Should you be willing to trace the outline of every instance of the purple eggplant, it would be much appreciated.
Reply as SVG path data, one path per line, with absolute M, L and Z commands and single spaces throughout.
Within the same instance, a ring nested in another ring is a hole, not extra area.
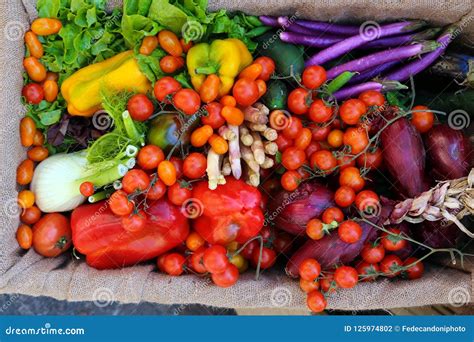
M 361 83 L 369 81 L 389 70 L 394 67 L 400 63 L 398 61 L 394 61 L 392 62 L 386 63 L 375 67 L 365 71 L 351 78 L 347 85 L 349 85 Z
M 377 25 L 361 27 L 361 32 L 358 34 L 343 40 L 313 55 L 310 59 L 306 61 L 306 66 L 317 65 L 321 65 L 327 62 L 345 54 L 369 42 L 379 38 L 401 34 L 405 32 L 410 32 L 416 30 L 425 24 L 423 21 L 407 21 L 379 26 Z
M 456 246 L 458 241 L 465 235 L 455 224 L 445 221 L 425 221 L 422 223 L 414 226 L 412 230 L 414 234 L 415 239 L 420 242 L 433 248 L 451 248 Z
M 295 191 L 291 192 L 283 191 L 277 194 L 273 200 L 269 204 L 269 220 L 274 222 L 276 227 L 289 233 L 295 235 L 304 234 L 307 222 L 314 217 L 319 217 L 325 209 L 334 205 L 333 199 L 335 194 L 325 186 L 315 182 L 304 182 Z
M 398 61 L 435 50 L 440 45 L 434 41 L 425 41 L 427 42 L 413 44 L 375 53 L 335 66 L 327 71 L 327 78 L 332 79 L 334 78 L 344 71 L 359 72 L 372 68 L 375 66 L 398 60 Z
M 340 38 L 332 36 L 321 36 L 321 37 L 310 35 L 304 35 L 292 32 L 284 31 L 279 34 L 281 40 L 288 43 L 304 45 L 305 46 L 323 48 L 330 46 L 342 40 Z
M 436 179 L 447 180 L 459 178 L 467 176 L 471 170 L 473 156 L 471 145 L 467 137 L 465 137 L 462 131 L 453 129 L 446 125 L 442 124 L 434 126 L 426 135 L 425 142 L 428 158 L 431 165 L 431 169 Z
M 342 36 L 353 36 L 358 34 L 360 29 L 359 25 L 347 25 L 331 23 L 325 22 L 299 19 L 295 21 L 299 25 L 315 31 L 318 31 L 332 34 Z
M 421 193 L 429 189 L 429 185 L 426 181 L 425 176 L 425 151 L 420 134 L 411 124 L 406 117 L 402 117 L 384 129 L 380 136 L 381 145 L 384 157 L 384 162 L 389 173 L 395 182 L 396 189 L 402 194 L 409 197 L 415 197 Z
M 316 33 L 313 31 L 297 24 L 286 17 L 278 17 L 277 21 L 280 26 L 285 30 L 289 31 L 306 35 L 312 35 Z
M 372 81 L 363 83 L 346 87 L 338 91 L 333 94 L 334 98 L 338 100 L 343 100 L 352 97 L 356 97 L 361 93 L 368 90 L 375 90 L 379 91 L 384 92 L 403 89 L 407 89 L 407 87 L 395 81 L 387 81 L 381 82 Z
M 436 40 L 440 45 L 438 48 L 430 53 L 426 54 L 420 59 L 413 61 L 386 75 L 385 79 L 392 80 L 400 81 L 404 81 L 417 74 L 425 69 L 431 65 L 438 57 L 444 53 L 447 47 L 451 41 L 455 38 L 458 28 L 456 25 L 452 25 Z
M 278 22 L 277 18 L 269 16 L 259 16 L 260 21 L 265 25 L 267 26 L 276 27 L 280 27 L 280 25 Z
M 370 42 L 366 44 L 361 47 L 363 49 L 381 49 L 391 47 L 395 47 L 405 45 L 417 41 L 432 39 L 440 32 L 441 28 L 431 28 L 426 30 L 419 32 L 403 35 L 384 38 L 375 40 Z

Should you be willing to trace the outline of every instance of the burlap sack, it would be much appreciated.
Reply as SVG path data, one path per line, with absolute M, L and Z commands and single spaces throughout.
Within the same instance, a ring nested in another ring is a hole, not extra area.
M 0 53 L 0 147 L 0 194 L 2 201 L 0 215 L 0 293 L 16 293 L 36 296 L 43 295 L 70 301 L 95 300 L 101 303 L 115 301 L 130 303 L 145 301 L 167 304 L 178 303 L 197 303 L 230 308 L 272 308 L 276 307 L 301 308 L 305 306 L 304 297 L 296 282 L 275 271 L 264 273 L 260 281 L 255 281 L 252 274 L 245 274 L 233 288 L 222 289 L 194 276 L 170 277 L 157 273 L 153 265 L 143 265 L 121 270 L 98 271 L 87 266 L 83 261 L 74 259 L 70 253 L 54 259 L 44 259 L 32 250 L 22 253 L 15 239 L 15 232 L 18 225 L 18 211 L 16 207 L 16 195 L 15 172 L 16 166 L 25 156 L 25 151 L 19 144 L 18 122 L 25 112 L 19 100 L 22 84 L 23 34 L 36 14 L 34 0 L 5 0 L 0 3 L 0 30 L 1 34 Z M 443 24 L 456 21 L 472 11 L 471 3 L 467 1 L 431 1 L 425 0 L 393 1 L 293 0 L 273 0 L 269 1 L 245 0 L 229 1 L 211 1 L 211 9 L 225 7 L 232 10 L 238 9 L 255 14 L 288 14 L 297 12 L 304 17 L 323 19 L 381 20 L 387 18 L 424 18 Z M 329 308 L 351 310 L 404 307 L 459 302 L 469 302 L 472 294 L 472 273 L 439 266 L 428 265 L 426 275 L 418 281 L 393 281 L 385 280 L 370 284 L 362 284 L 354 289 L 337 292 L 329 301 Z M 474 22 L 465 18 L 464 34 L 469 37 L 474 35 Z

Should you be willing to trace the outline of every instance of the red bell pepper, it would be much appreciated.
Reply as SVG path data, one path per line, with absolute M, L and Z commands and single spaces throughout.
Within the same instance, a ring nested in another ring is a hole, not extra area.
M 122 227 L 121 218 L 113 214 L 106 201 L 99 202 L 95 204 L 83 205 L 74 210 L 71 217 L 72 237 L 74 246 L 80 253 L 85 254 L 87 264 L 98 269 L 106 269 L 119 268 L 136 264 L 140 262 L 154 258 L 182 243 L 186 238 L 189 232 L 188 220 L 182 213 L 179 207 L 175 206 L 166 200 L 162 199 L 148 203 L 146 212 L 148 216 L 146 225 L 142 230 L 130 232 Z
M 232 177 L 227 177 L 225 185 L 220 185 L 214 190 L 209 190 L 207 181 L 203 181 L 193 185 L 193 197 L 198 205 L 202 205 L 202 215 L 195 219 L 193 225 L 195 230 L 207 241 L 212 244 L 220 244 L 224 245 L 235 240 L 239 243 L 244 243 L 249 239 L 257 235 L 263 226 L 264 222 L 264 216 L 262 210 L 262 196 L 258 189 Z

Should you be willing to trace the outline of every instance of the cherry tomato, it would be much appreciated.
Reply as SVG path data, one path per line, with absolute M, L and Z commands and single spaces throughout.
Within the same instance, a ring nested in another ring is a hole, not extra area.
M 348 186 L 342 186 L 337 189 L 337 190 L 334 197 L 335 198 L 335 202 L 338 206 L 343 207 L 349 207 L 354 201 L 356 197 L 355 191 L 350 187 Z
M 385 102 L 385 98 L 383 94 L 381 92 L 373 90 L 368 90 L 361 93 L 358 98 L 366 104 L 366 106 L 382 106 Z
M 364 261 L 357 265 L 357 272 L 362 276 L 361 279 L 363 281 L 373 281 L 377 278 L 378 274 L 377 274 L 380 270 L 379 266 L 376 264 L 371 264 Z
M 306 226 L 306 234 L 313 240 L 319 240 L 324 237 L 323 222 L 320 220 L 315 218 L 310 220 L 309 220 Z
M 343 143 L 346 145 L 351 147 L 351 154 L 357 154 L 361 152 L 366 148 L 369 143 L 369 138 L 368 140 L 367 132 L 361 127 L 351 127 L 346 130 L 343 136 Z
M 385 250 L 390 251 L 398 251 L 404 248 L 407 244 L 407 240 L 406 240 L 402 237 L 402 233 L 399 229 L 395 228 L 388 228 L 390 229 L 386 229 L 391 233 L 386 233 L 385 231 L 382 235 L 381 243 Z
M 380 244 L 366 243 L 361 251 L 360 255 L 363 260 L 370 264 L 375 264 L 381 262 L 385 256 L 385 251 L 384 247 Z
M 146 190 L 150 184 L 150 179 L 148 175 L 142 170 L 138 169 L 134 169 L 128 171 L 125 175 L 122 180 L 122 187 L 125 192 L 129 194 Z
M 364 153 L 357 158 L 357 165 L 362 168 L 363 167 L 373 170 L 378 169 L 382 165 L 383 159 L 383 154 L 380 148 L 378 148 L 374 150 L 376 151 L 370 152 L 368 151 Z
M 258 58 L 254 60 L 254 63 L 260 64 L 262 66 L 262 70 L 258 78 L 264 81 L 268 81 L 275 70 L 275 63 L 271 58 L 264 56 L 262 57 L 258 57 Z
M 412 108 L 412 117 L 411 122 L 414 127 L 421 133 L 425 133 L 430 130 L 433 125 L 434 121 L 434 116 L 433 112 L 429 111 L 429 107 L 419 105 Z
M 239 108 L 230 106 L 224 106 L 221 111 L 222 118 L 223 116 L 229 125 L 233 125 L 237 126 L 241 125 L 244 121 L 244 115 L 242 111 Z
M 313 140 L 317 142 L 321 141 L 325 141 L 331 130 L 332 129 L 328 126 L 322 127 L 316 125 L 311 127 L 312 135 Z
M 225 95 L 220 100 L 220 104 L 223 106 L 227 106 L 234 107 L 238 104 L 237 103 L 234 97 L 230 95 Z
M 340 130 L 339 129 L 335 129 L 330 132 L 327 139 L 329 145 L 334 148 L 338 148 L 342 146 L 343 142 L 343 137 L 344 133 Z
M 44 97 L 47 102 L 53 102 L 56 100 L 59 90 L 59 88 L 57 82 L 52 80 L 45 80 L 43 84 Z
M 161 70 L 165 73 L 171 74 L 184 67 L 185 63 L 184 58 L 180 56 L 176 57 L 174 56 L 168 55 L 161 58 L 159 63 L 160 67 Z
M 39 104 L 44 98 L 44 91 L 42 87 L 38 84 L 34 83 L 30 83 L 26 85 L 25 85 L 22 90 L 22 95 L 28 103 L 35 104 Z
M 147 36 L 143 38 L 141 45 L 139 49 L 139 53 L 145 55 L 149 55 L 158 47 L 159 43 L 157 36 Z
M 193 231 L 188 236 L 185 242 L 186 246 L 189 250 L 194 252 L 196 251 L 205 245 L 205 240 L 198 233 Z
M 358 282 L 358 273 L 356 269 L 352 267 L 348 266 L 341 266 L 336 269 L 336 270 L 334 274 L 334 279 L 337 285 L 338 286 L 342 288 L 353 288 Z
M 424 272 L 424 267 L 423 263 L 416 258 L 414 257 L 408 257 L 404 262 L 404 266 L 406 267 L 410 266 L 409 268 L 408 268 L 404 271 L 402 273 L 405 277 L 411 280 L 421 278 Z M 409 265 L 415 264 L 412 266 Z
M 179 40 L 184 53 L 187 53 L 192 46 L 194 45 L 192 41 L 186 42 L 183 38 L 179 38 L 181 39 Z
M 45 138 L 43 133 L 40 130 L 36 130 L 36 131 L 33 138 L 33 145 L 36 146 L 43 146 Z
M 321 145 L 317 142 L 315 141 L 311 141 L 307 148 L 305 150 L 307 158 L 310 159 L 311 155 L 315 152 L 321 150 Z
M 315 101 L 311 103 L 309 110 L 308 116 L 311 121 L 318 123 L 325 123 L 329 121 L 332 117 L 333 115 L 333 111 L 331 107 L 326 106 L 322 100 L 320 99 L 316 99 Z
M 205 174 L 207 166 L 207 160 L 205 156 L 201 153 L 195 152 L 191 153 L 184 159 L 183 170 L 184 175 L 190 179 L 197 179 L 203 177 Z
M 256 81 L 260 75 L 263 70 L 263 66 L 261 64 L 257 63 L 252 63 L 241 71 L 238 76 L 239 80 L 241 78 L 245 78 Z
M 183 159 L 179 158 L 175 156 L 173 156 L 168 160 L 174 165 L 176 172 L 176 177 L 177 179 L 182 178 L 183 174 L 183 163 L 184 165 Z
M 35 196 L 33 192 L 29 190 L 23 190 L 18 193 L 18 204 L 20 208 L 24 209 L 31 208 L 34 204 L 35 200 Z
M 367 112 L 367 108 L 366 104 L 362 101 L 358 99 L 349 99 L 342 103 L 339 109 L 339 114 L 343 122 L 349 125 L 354 125 L 358 123 L 361 116 Z
M 259 94 L 259 98 L 263 96 L 266 92 L 267 91 L 267 87 L 265 81 L 259 79 L 255 81 L 257 85 Z
M 20 137 L 22 146 L 26 147 L 30 147 L 34 142 L 34 137 L 36 133 L 36 125 L 34 121 L 31 117 L 25 117 L 21 119 L 20 124 Z
M 222 137 L 220 135 L 214 134 L 208 139 L 208 142 L 212 149 L 216 154 L 221 155 L 226 154 L 228 151 L 228 144 L 226 140 Z
M 337 286 L 336 282 L 335 282 L 332 274 L 330 274 L 319 280 L 321 290 L 325 292 L 326 293 L 334 293 L 336 290 Z
M 43 56 L 44 52 L 44 51 L 43 47 L 37 36 L 34 32 L 30 31 L 29 31 L 25 33 L 24 38 L 25 43 L 31 56 L 32 56 L 39 59 Z
M 237 281 L 239 277 L 239 272 L 238 268 L 234 265 L 230 263 L 226 266 L 226 267 L 223 272 L 219 273 L 212 273 L 211 276 L 212 280 L 214 284 L 220 287 L 226 288 L 231 286 L 235 284 Z
M 212 127 L 208 125 L 204 125 L 194 130 L 191 135 L 190 142 L 191 140 L 191 145 L 195 147 L 200 147 L 204 146 L 212 135 L 213 131 Z
M 355 192 L 361 191 L 365 184 L 365 180 L 360 176 L 360 172 L 358 168 L 350 166 L 350 167 L 345 168 L 340 172 L 339 181 L 340 186 L 348 186 L 352 188 Z
M 169 275 L 174 276 L 180 276 L 184 271 L 184 267 L 186 260 L 184 256 L 178 253 L 170 253 L 164 257 L 163 264 L 163 268 L 165 272 Z
M 30 183 L 33 177 L 34 169 L 34 164 L 32 160 L 28 159 L 27 159 L 20 163 L 20 164 L 17 169 L 16 176 L 16 180 L 18 184 L 22 185 L 26 185 Z
M 146 199 L 153 200 L 157 200 L 163 197 L 163 196 L 166 192 L 167 189 L 165 184 L 159 179 L 154 179 L 151 186 L 150 187 L 146 193 Z
M 356 242 L 360 240 L 362 236 L 362 229 L 359 224 L 351 220 L 347 220 L 339 224 L 338 231 L 338 235 L 341 240 L 346 243 L 351 244 Z
M 213 245 L 207 249 L 204 253 L 203 258 L 203 263 L 207 271 L 213 274 L 216 273 L 223 273 L 229 264 L 229 261 L 227 255 L 227 250 L 223 246 L 217 245 Z
M 127 108 L 132 118 L 137 121 L 144 121 L 148 119 L 153 113 L 154 108 L 153 103 L 149 100 L 147 96 L 143 94 L 136 94 L 131 97 L 128 101 Z
M 49 154 L 49 152 L 47 148 L 42 146 L 36 146 L 27 151 L 27 155 L 29 159 L 36 162 L 40 162 L 47 158 Z
M 159 46 L 169 54 L 176 57 L 180 56 L 183 54 L 183 50 L 179 41 L 178 37 L 171 31 L 167 30 L 163 30 L 158 33 Z
M 258 100 L 259 96 L 259 91 L 257 83 L 254 80 L 243 78 L 237 80 L 234 84 L 232 92 L 233 96 L 238 104 L 242 106 L 249 106 L 253 104 Z
M 304 69 L 302 76 L 302 81 L 304 86 L 309 89 L 314 89 L 320 87 L 326 80 L 327 79 L 326 74 L 326 70 L 322 67 L 317 65 L 313 65 L 308 67 Z
M 298 137 L 302 131 L 303 128 L 302 121 L 298 118 L 294 116 L 289 120 L 289 122 L 288 126 L 284 128 L 282 132 L 285 137 L 290 139 L 294 139 Z
M 306 155 L 304 151 L 299 149 L 295 147 L 288 147 L 282 154 L 282 163 L 284 167 L 288 170 L 295 170 L 302 166 L 304 163 L 306 159 Z
M 44 66 L 36 57 L 30 56 L 23 59 L 23 65 L 30 79 L 36 82 L 42 82 L 46 77 L 46 69 Z
M 158 175 L 165 185 L 169 186 L 173 185 L 176 181 L 176 169 L 173 163 L 169 161 L 165 160 L 158 165 Z
M 278 150 L 281 152 L 285 151 L 287 148 L 293 145 L 293 140 L 287 137 L 281 133 L 280 132 L 277 136 L 277 138 L 275 141 L 278 147 Z
M 206 249 L 205 247 L 201 247 L 195 251 L 194 252 L 190 257 L 190 267 L 196 272 L 201 274 L 207 272 L 206 268 L 204 267 L 203 260 L 203 256 Z
M 260 263 L 260 268 L 263 269 L 267 269 L 271 267 L 275 264 L 276 260 L 276 254 L 274 250 L 266 247 L 263 247 L 262 252 Z M 260 248 L 255 248 L 253 252 L 252 259 L 252 263 L 255 267 L 259 264 L 258 263 L 260 256 Z
M 382 261 L 380 263 L 380 268 L 381 272 L 383 272 L 385 276 L 391 278 L 396 276 L 400 274 L 401 272 L 401 268 L 403 264 L 401 260 L 398 256 L 391 254 L 390 255 L 386 255 Z
M 310 129 L 308 128 L 302 128 L 302 129 L 299 134 L 295 139 L 294 143 L 297 148 L 303 151 L 305 151 L 307 148 L 311 143 L 312 137 L 312 133 Z
M 325 209 L 321 217 L 323 222 L 327 224 L 331 224 L 334 220 L 335 221 L 339 223 L 343 221 L 344 219 L 344 213 L 337 207 L 330 207 L 326 209 Z
M 33 232 L 30 226 L 23 224 L 21 224 L 18 228 L 17 230 L 16 237 L 18 243 L 21 248 L 26 250 L 31 248 L 33 240 Z
M 306 293 L 309 293 L 315 290 L 319 290 L 319 282 L 317 281 L 308 281 L 302 278 L 300 278 L 299 283 L 299 285 L 302 291 Z
M 119 216 L 123 216 L 128 215 L 132 212 L 134 207 L 134 203 L 128 200 L 127 193 L 121 190 L 118 190 L 113 193 L 109 199 L 109 204 L 112 211 L 115 215 Z
M 187 200 L 192 197 L 192 191 L 188 188 L 184 186 L 183 186 L 178 182 L 176 182 L 168 188 L 167 196 L 171 203 L 176 204 L 174 205 L 180 206 Z
M 310 160 L 310 164 L 313 169 L 317 169 L 325 172 L 328 173 L 332 172 L 333 170 L 337 165 L 337 161 L 333 154 L 330 151 L 326 150 L 321 150 L 314 152 L 311 156 Z
M 289 191 L 293 191 L 297 189 L 302 180 L 302 179 L 301 175 L 296 171 L 292 170 L 291 171 L 287 171 L 282 175 L 281 180 L 281 185 L 285 190 Z
M 140 167 L 145 170 L 149 170 L 156 169 L 161 162 L 165 159 L 164 153 L 160 147 L 153 145 L 147 145 L 142 147 L 139 152 L 137 156 L 137 162 Z
M 201 99 L 203 103 L 209 103 L 215 100 L 219 96 L 220 79 L 217 75 L 213 74 L 211 74 L 206 77 L 199 90 L 199 94 Z
M 311 96 L 308 90 L 300 87 L 295 89 L 291 91 L 288 97 L 288 107 L 290 111 L 294 114 L 299 115 L 306 114 L 310 108 L 310 104 Z
M 93 195 L 95 191 L 93 183 L 89 182 L 86 181 L 86 182 L 81 183 L 80 188 L 80 192 L 83 196 L 88 197 Z
M 321 312 L 325 310 L 327 305 L 327 302 L 324 296 L 320 291 L 316 290 L 311 292 L 307 295 L 307 300 L 306 300 L 308 308 L 312 311 L 312 312 L 317 313 Z
M 205 107 L 205 109 L 207 113 L 207 115 L 201 117 L 201 121 L 203 125 L 208 125 L 212 127 L 213 129 L 217 129 L 226 123 L 226 122 L 225 118 L 221 115 L 221 112 L 223 107 L 224 106 L 217 102 L 209 102 Z
M 312 281 L 316 280 L 319 276 L 321 272 L 321 266 L 317 260 L 311 258 L 303 260 L 299 266 L 299 274 L 301 278 L 308 281 Z
M 131 213 L 133 214 L 127 216 L 123 216 L 121 220 L 122 226 L 126 231 L 131 232 L 138 232 L 144 229 L 145 228 L 147 219 L 145 211 L 141 211 L 137 213 Z
M 348 155 L 343 155 L 338 158 L 337 157 L 337 162 L 338 166 L 341 171 L 345 169 L 346 168 L 353 166 L 353 168 L 356 164 L 356 162 L 353 157 L 354 156 Z
M 279 232 L 281 233 L 278 233 L 273 242 L 273 247 L 276 253 L 282 253 L 284 254 L 290 251 L 291 249 L 294 238 L 290 235 L 284 232 Z
M 34 206 L 31 207 L 23 210 L 20 216 L 20 220 L 24 223 L 29 225 L 34 224 L 40 220 L 41 216 L 41 212 L 38 207 Z
M 175 93 L 182 88 L 181 84 L 173 78 L 169 76 L 165 76 L 157 81 L 154 86 L 154 94 L 157 100 L 161 102 L 168 103 L 170 102 L 167 98 L 167 97 Z
M 254 250 L 259 248 L 259 244 L 257 240 L 253 240 L 247 244 L 243 249 L 240 254 L 246 259 L 248 260 L 252 259 L 253 254 Z
M 380 203 L 378 195 L 374 192 L 370 190 L 363 190 L 356 195 L 355 204 L 358 210 L 362 212 L 366 215 L 378 215 L 380 210 Z
M 31 25 L 31 29 L 36 35 L 45 36 L 55 34 L 59 32 L 62 27 L 61 21 L 57 19 L 49 18 L 38 18 L 33 21 Z
M 34 248 L 37 253 L 45 257 L 56 257 L 66 251 L 71 246 L 72 240 L 72 234 L 69 220 L 64 215 L 57 213 L 51 213 L 43 216 L 33 227 L 33 241 L 32 243 Z
M 199 110 L 201 102 L 199 95 L 197 92 L 191 89 L 180 89 L 173 95 L 173 99 L 175 107 L 179 110 L 183 112 L 188 115 L 191 115 L 195 113 Z

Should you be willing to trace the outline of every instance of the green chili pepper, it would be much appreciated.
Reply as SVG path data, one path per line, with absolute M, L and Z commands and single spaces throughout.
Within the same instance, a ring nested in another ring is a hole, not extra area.
M 345 71 L 339 75 L 327 84 L 327 88 L 326 89 L 329 94 L 332 94 L 341 88 L 350 81 L 351 78 L 357 74 L 358 73 L 354 72 Z

